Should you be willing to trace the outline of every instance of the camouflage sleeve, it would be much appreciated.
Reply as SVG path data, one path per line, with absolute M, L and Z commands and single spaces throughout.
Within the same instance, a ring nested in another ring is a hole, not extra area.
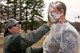
M 43 53 L 43 47 L 39 47 L 41 48 L 34 48 L 30 49 L 33 51 L 30 52 L 35 53 Z
M 24 48 L 28 47 L 32 45 L 38 41 L 50 30 L 48 26 L 44 24 L 44 25 L 38 28 L 38 29 L 24 35 L 22 35 L 21 40 L 21 47 Z
M 59 51 L 57 52 L 62 53 L 77 53 L 78 51 L 77 52 L 78 48 L 78 38 L 76 34 L 73 33 L 75 32 L 69 31 L 65 31 L 64 33 L 63 31 L 61 38 Z

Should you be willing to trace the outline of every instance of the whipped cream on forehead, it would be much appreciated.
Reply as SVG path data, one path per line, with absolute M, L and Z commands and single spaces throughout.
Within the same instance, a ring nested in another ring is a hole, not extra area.
M 58 8 L 56 7 L 60 5 L 60 3 L 59 2 L 55 4 L 54 2 L 51 2 L 49 6 L 49 7 L 54 8 Z
M 51 2 L 49 6 L 49 7 L 54 8 L 56 8 L 56 6 L 54 2 Z

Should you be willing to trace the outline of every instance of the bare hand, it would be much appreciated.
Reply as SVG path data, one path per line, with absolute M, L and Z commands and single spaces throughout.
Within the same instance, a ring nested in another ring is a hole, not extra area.
M 48 22 L 47 23 L 48 27 L 51 27 L 52 23 L 50 19 L 51 18 L 48 18 Z

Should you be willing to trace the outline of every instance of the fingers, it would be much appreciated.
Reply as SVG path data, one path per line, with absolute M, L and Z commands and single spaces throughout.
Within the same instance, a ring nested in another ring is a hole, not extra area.
M 50 21 L 49 15 L 48 14 L 47 21 L 47 22 Z

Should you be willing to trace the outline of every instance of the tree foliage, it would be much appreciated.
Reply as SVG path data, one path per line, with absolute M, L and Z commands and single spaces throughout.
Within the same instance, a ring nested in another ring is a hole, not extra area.
M 23 27 L 25 29 L 25 32 L 27 29 L 33 30 L 33 29 L 35 29 L 41 25 L 45 22 L 42 19 L 43 18 L 43 13 L 42 12 L 43 12 L 43 8 L 44 8 L 44 1 L 43 0 L 7 0 L 7 2 L 6 3 L 7 5 L 4 5 L 1 7 L 1 16 L 3 17 L 1 19 L 3 19 L 4 18 L 5 21 L 6 19 L 14 18 L 23 22 Z M 4 16 L 5 15 L 5 16 Z M 5 18 L 4 17 L 5 17 Z

